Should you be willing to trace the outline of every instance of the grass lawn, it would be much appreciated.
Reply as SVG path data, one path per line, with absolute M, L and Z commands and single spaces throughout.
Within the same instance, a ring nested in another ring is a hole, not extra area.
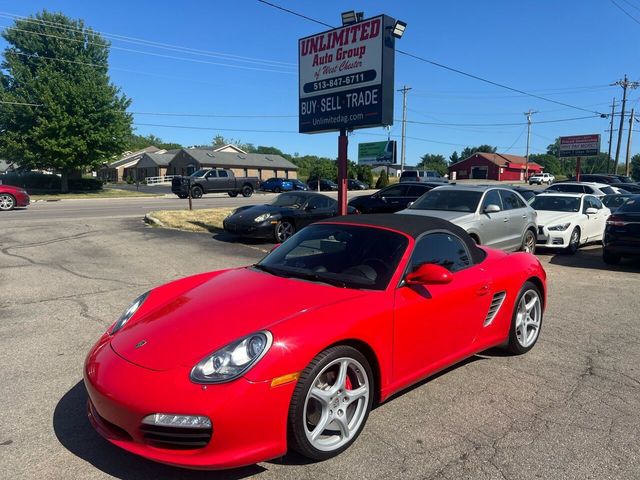
M 75 192 L 63 194 L 62 193 L 30 194 L 31 201 L 38 200 L 51 200 L 74 199 L 97 198 L 115 198 L 138 197 L 157 197 L 161 195 L 117 189 L 105 188 L 99 191 L 85 192 Z
M 211 208 L 213 209 L 183 210 L 166 210 L 150 212 L 149 215 L 161 222 L 165 227 L 194 232 L 215 232 L 223 229 L 222 222 L 234 209 L 232 208 Z

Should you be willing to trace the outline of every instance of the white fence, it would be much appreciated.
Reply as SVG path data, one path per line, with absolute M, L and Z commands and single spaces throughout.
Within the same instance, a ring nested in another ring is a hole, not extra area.
M 156 185 L 160 184 L 171 183 L 171 182 L 174 177 L 174 175 L 168 175 L 170 176 L 166 176 L 146 177 L 145 180 L 147 185 Z

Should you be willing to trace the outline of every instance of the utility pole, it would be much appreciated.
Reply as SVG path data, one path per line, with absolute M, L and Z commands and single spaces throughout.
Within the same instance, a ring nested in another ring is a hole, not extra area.
M 611 166 L 611 159 L 612 161 L 611 152 L 612 146 L 613 128 L 613 124 L 615 113 L 615 96 L 612 102 L 612 108 L 610 120 L 609 141 L 608 147 L 607 168 L 607 173 L 614 173 L 616 172 L 610 172 Z
M 617 166 L 618 164 L 622 138 L 624 123 L 626 101 L 627 89 L 629 88 L 634 89 L 640 86 L 640 82 L 629 82 L 626 73 L 624 79 L 616 82 L 611 85 L 620 85 L 623 89 L 623 96 L 621 110 L 621 114 L 616 151 L 614 167 L 614 175 L 617 171 Z
M 531 115 L 538 112 L 529 109 L 529 111 L 524 113 L 527 118 L 527 138 L 526 153 L 525 176 L 525 181 L 528 181 L 529 175 L 529 149 L 530 145 L 531 123 Z
M 632 136 L 634 117 L 634 109 L 632 107 L 629 122 L 629 129 L 627 146 L 626 153 L 625 170 L 625 174 L 627 177 L 630 176 L 630 166 L 631 150 Z
M 407 99 L 406 101 L 407 94 L 412 88 L 405 86 L 398 91 L 403 93 L 403 106 L 402 127 L 401 150 L 401 163 L 400 174 L 404 171 L 405 162 L 406 140 L 406 121 Z

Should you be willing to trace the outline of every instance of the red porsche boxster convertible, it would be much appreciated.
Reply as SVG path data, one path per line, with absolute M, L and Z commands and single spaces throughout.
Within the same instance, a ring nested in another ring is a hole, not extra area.
M 465 358 L 490 347 L 503 346 L 517 355 L 531 349 L 539 337 L 545 304 L 546 274 L 536 257 L 527 253 L 509 254 L 476 245 L 464 230 L 438 218 L 382 214 L 336 218 L 316 223 L 300 231 L 255 265 L 196 275 L 161 286 L 138 297 L 120 319 L 107 330 L 88 354 L 83 375 L 89 395 L 88 412 L 94 427 L 112 443 L 148 459 L 189 468 L 231 468 L 282 456 L 290 448 L 319 461 L 347 449 L 362 431 L 373 403 L 384 401 L 394 393 Z

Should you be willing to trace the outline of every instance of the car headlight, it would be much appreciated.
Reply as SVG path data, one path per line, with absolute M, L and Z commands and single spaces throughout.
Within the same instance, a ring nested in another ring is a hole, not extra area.
M 148 296 L 150 292 L 146 292 L 134 300 L 130 306 L 120 317 L 111 330 L 110 334 L 113 335 L 123 327 L 136 312 L 139 308 L 144 302 Z
M 548 230 L 553 231 L 566 231 L 569 227 L 572 224 L 570 223 L 566 223 L 562 224 L 556 225 L 549 227 L 548 226 Z
M 191 371 L 191 380 L 196 383 L 222 383 L 234 380 L 246 372 L 265 355 L 272 343 L 272 334 L 267 331 L 262 331 L 233 342 L 204 358 Z
M 270 218 L 271 214 L 272 213 L 265 213 L 256 217 L 254 220 L 256 223 L 260 223 Z

